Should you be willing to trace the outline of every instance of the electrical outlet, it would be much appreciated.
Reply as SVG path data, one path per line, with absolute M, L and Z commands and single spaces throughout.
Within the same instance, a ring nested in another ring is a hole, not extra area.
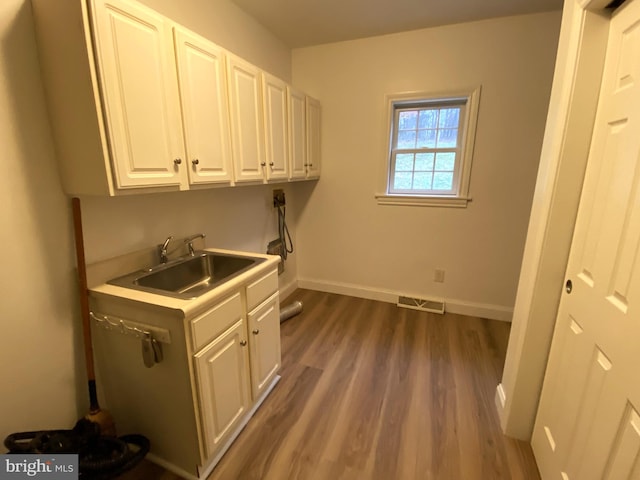
M 434 281 L 438 283 L 444 283 L 445 275 L 445 271 L 441 269 L 436 269 L 434 272 Z
M 285 192 L 281 189 L 275 189 L 273 192 L 273 202 L 274 208 L 275 208 L 286 205 Z

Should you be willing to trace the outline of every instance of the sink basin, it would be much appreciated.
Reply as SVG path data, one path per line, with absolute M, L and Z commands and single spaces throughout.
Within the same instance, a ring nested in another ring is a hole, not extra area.
M 264 258 L 201 251 L 192 256 L 186 257 L 145 270 L 138 271 L 106 282 L 113 285 L 184 299 L 190 299 L 195 298 L 207 292 L 264 261 Z

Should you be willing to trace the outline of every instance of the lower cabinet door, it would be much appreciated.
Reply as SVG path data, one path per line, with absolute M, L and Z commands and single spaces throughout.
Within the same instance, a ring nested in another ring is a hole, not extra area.
M 248 314 L 251 355 L 251 382 L 254 401 L 258 399 L 269 386 L 280 369 L 281 361 L 280 321 L 278 292 Z
M 211 457 L 235 430 L 249 410 L 251 404 L 246 329 L 244 319 L 239 319 L 235 324 L 195 355 L 196 372 L 198 381 L 198 391 L 207 459 Z

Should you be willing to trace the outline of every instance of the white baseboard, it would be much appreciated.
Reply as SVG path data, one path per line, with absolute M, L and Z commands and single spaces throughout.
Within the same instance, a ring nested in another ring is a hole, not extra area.
M 279 297 L 280 301 L 284 300 L 295 291 L 298 287 L 298 280 L 294 280 L 279 288 Z
M 281 375 L 276 375 L 268 387 L 247 413 L 241 423 L 237 426 L 235 431 L 227 440 L 220 450 L 216 454 L 216 455 L 207 461 L 204 466 L 199 467 L 199 477 L 188 472 L 174 464 L 163 459 L 150 452 L 146 456 L 148 460 L 181 477 L 187 480 L 206 480 L 224 455 L 236 439 L 276 385 L 281 379 Z
M 374 289 L 358 285 L 333 282 L 320 281 L 309 279 L 298 279 L 297 283 L 297 287 L 313 290 L 339 294 L 380 301 L 391 303 L 396 303 L 399 295 L 412 296 L 422 296 L 402 292 L 380 289 Z M 513 313 L 513 307 L 508 307 L 499 305 L 485 304 L 465 301 L 456 299 L 438 297 L 446 303 L 445 311 L 451 313 L 511 322 Z
M 146 455 L 146 459 L 153 463 L 154 463 L 168 471 L 173 473 L 186 480 L 200 480 L 198 476 L 192 474 L 186 471 L 172 463 L 165 460 L 161 457 L 159 457 L 154 454 L 150 452 Z

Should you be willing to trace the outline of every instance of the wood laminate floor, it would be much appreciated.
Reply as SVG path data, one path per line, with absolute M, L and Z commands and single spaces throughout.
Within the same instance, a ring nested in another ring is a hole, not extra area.
M 399 308 L 392 304 L 305 290 L 298 290 L 283 303 L 300 300 L 304 303 L 304 312 L 282 324 L 282 379 L 207 480 L 427 480 L 540 479 L 530 446 L 502 435 L 494 403 L 495 389 L 500 380 L 509 332 L 509 324 L 453 314 L 440 315 Z M 128 480 L 176 480 L 180 478 L 146 461 L 120 478 Z

